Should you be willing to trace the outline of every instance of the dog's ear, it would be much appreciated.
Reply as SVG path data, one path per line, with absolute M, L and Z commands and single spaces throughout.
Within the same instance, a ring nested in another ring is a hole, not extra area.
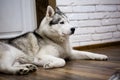
M 61 13 L 61 10 L 57 7 L 56 6 L 56 11 L 57 13 Z
M 58 13 L 60 15 L 65 15 L 57 6 L 56 8 L 56 13 Z
M 46 17 L 52 17 L 53 16 L 55 12 L 53 8 L 50 6 L 48 6 L 47 9 L 46 13 Z

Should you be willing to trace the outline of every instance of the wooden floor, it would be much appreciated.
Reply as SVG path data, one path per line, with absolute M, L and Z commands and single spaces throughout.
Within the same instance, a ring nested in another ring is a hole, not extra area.
M 0 74 L 0 80 L 108 80 L 111 75 L 115 72 L 120 70 L 120 45 L 118 46 L 116 46 L 101 48 L 88 50 L 88 51 L 95 52 L 102 54 L 104 54 L 108 55 L 110 59 L 107 61 L 99 61 L 85 60 L 81 60 L 71 61 L 67 62 L 67 65 L 66 66 L 62 68 L 52 69 L 46 70 L 40 67 L 37 72 L 32 73 L 27 75 L 22 76 L 14 75 L 10 75 Z

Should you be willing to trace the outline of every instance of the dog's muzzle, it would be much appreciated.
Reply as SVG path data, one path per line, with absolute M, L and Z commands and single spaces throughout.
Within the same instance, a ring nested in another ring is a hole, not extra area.
M 74 34 L 75 30 L 75 28 L 71 28 L 71 34 Z

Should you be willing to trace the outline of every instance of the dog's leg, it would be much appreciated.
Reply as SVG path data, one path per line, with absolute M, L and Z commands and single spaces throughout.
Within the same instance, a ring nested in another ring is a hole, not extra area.
M 59 67 L 63 67 L 65 64 L 66 63 L 64 59 L 55 57 L 54 56 L 46 55 L 48 56 L 44 56 L 48 59 L 46 60 L 47 59 L 43 60 L 45 59 L 42 60 L 46 62 L 43 64 L 44 69 L 45 68 L 50 68 Z
M 66 63 L 64 59 L 55 57 L 50 55 L 44 55 L 43 57 L 43 54 L 41 59 L 39 59 L 35 60 L 34 64 L 39 66 L 43 66 L 45 68 L 50 68 L 59 67 L 63 67 L 65 64 Z
M 26 68 L 28 68 L 29 72 L 33 72 L 37 70 L 37 67 L 34 65 L 30 63 L 33 63 L 34 58 L 27 55 L 20 53 L 23 55 L 18 57 L 20 58 L 16 59 L 16 63 L 14 60 L 14 64 L 13 67 Z M 18 74 L 25 74 L 22 72 L 18 72 Z M 22 71 L 24 71 L 23 69 Z M 21 65 L 21 63 L 22 63 L 22 64 Z
M 6 61 L 6 60 L 2 61 L 2 63 L 0 64 L 0 71 L 4 73 L 7 73 L 7 74 L 20 74 L 20 75 L 28 74 L 29 72 L 33 72 L 37 70 L 37 67 L 34 65 L 33 64 L 22 64 L 18 62 L 15 62 L 15 61 L 11 61 L 12 60 Z M 10 59 L 10 58 L 9 58 Z M 10 62 L 9 61 L 10 61 Z
M 34 72 L 38 69 L 37 66 L 36 66 L 32 64 L 22 64 L 19 66 L 22 66 L 28 68 L 30 72 Z
M 6 73 L 9 74 L 22 74 L 20 75 L 24 74 L 28 74 L 29 73 L 29 69 L 27 67 L 17 66 L 19 64 L 14 64 L 14 59 L 9 57 L 10 56 L 5 56 L 4 59 L 1 60 L 0 68 L 0 72 Z
M 6 68 L 6 72 L 9 74 L 16 74 L 23 75 L 28 74 L 30 70 L 28 70 L 30 69 L 24 66 L 10 66 Z
M 27 74 L 31 71 L 35 71 L 33 70 L 37 68 L 33 65 L 31 64 L 25 64 L 28 63 L 33 63 L 29 61 L 31 61 L 31 59 L 29 59 L 29 57 L 19 50 L 11 46 L 6 45 L 4 46 L 9 49 L 5 50 L 1 50 L 0 55 L 0 72 L 6 73 L 9 74 L 21 74 L 22 75 Z M 20 62 L 24 63 L 24 65 L 21 65 Z
M 59 57 L 59 53 L 57 49 L 53 46 L 49 45 L 42 47 L 41 49 L 35 57 L 34 60 L 34 64 L 39 66 L 43 66 L 44 68 L 48 68 L 61 67 L 65 65 L 65 60 L 61 58 L 57 58 Z
M 71 55 L 70 53 L 70 58 L 73 59 L 89 59 L 102 60 L 107 60 L 108 58 L 106 55 L 93 53 L 89 52 L 83 51 L 72 50 Z
M 37 70 L 37 67 L 35 65 L 31 64 L 22 64 L 18 62 L 17 62 L 12 66 L 15 67 L 22 68 L 26 68 L 30 71 L 28 72 L 33 72 Z M 17 71 L 19 72 L 16 73 L 20 74 L 24 74 L 24 72 Z M 24 71 L 23 69 L 22 71 Z

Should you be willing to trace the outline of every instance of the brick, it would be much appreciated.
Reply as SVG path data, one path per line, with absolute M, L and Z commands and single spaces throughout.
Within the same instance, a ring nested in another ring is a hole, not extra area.
M 100 40 L 107 39 L 111 39 L 112 37 L 112 33 L 102 33 L 100 34 L 93 34 L 92 37 L 93 40 Z
M 120 31 L 116 31 L 118 32 L 114 32 L 113 35 L 114 38 L 119 38 L 120 36 Z
M 117 7 L 117 11 L 118 9 L 120 12 L 120 5 L 118 5 Z
M 58 5 L 70 5 L 74 4 L 74 0 L 57 0 L 56 3 Z
M 95 13 L 88 13 L 88 18 L 91 19 L 100 19 L 105 18 L 103 19 L 108 18 L 117 18 L 118 17 L 119 19 L 120 15 L 120 12 L 97 12 Z
M 78 42 L 71 42 L 71 46 L 74 47 L 80 46 L 80 43 Z
M 101 26 L 101 21 L 99 20 L 82 20 L 84 21 L 79 21 L 79 26 L 82 27 L 89 26 L 90 27 L 97 26 Z
M 88 41 L 92 40 L 91 35 L 89 34 L 85 35 L 79 35 L 79 41 Z
M 120 41 L 120 38 L 113 38 L 114 43 L 116 41 Z
M 75 20 L 77 21 L 70 21 L 70 24 L 74 27 L 81 27 L 79 25 L 79 21 Z
M 97 4 L 99 3 L 95 0 L 75 0 L 74 4 L 72 5 L 90 5 Z
M 101 40 L 101 43 L 112 42 L 114 41 L 112 38 L 110 39 Z
M 73 6 L 73 12 L 95 12 L 95 6 Z
M 76 28 L 75 33 L 76 34 L 90 34 L 95 33 L 95 28 Z
M 120 12 L 110 12 L 109 15 L 110 18 L 120 18 Z
M 120 24 L 120 18 L 115 18 L 117 19 L 103 19 L 102 21 L 102 25 L 111 25 Z
M 88 41 L 86 42 L 80 42 L 80 46 L 90 45 L 95 44 L 101 43 L 101 41 Z
M 96 0 L 94 1 L 99 2 L 98 5 L 101 4 L 120 4 L 120 0 Z
M 117 25 L 117 28 L 120 32 L 120 25 Z
M 89 19 L 98 19 L 106 17 L 104 16 L 108 14 L 104 12 L 100 12 L 98 13 L 89 13 L 88 15 Z
M 101 40 L 101 43 L 105 43 L 110 42 L 120 41 L 120 38 L 114 39 L 116 38 L 112 38 L 112 39 Z
M 117 11 L 117 5 L 96 5 L 96 11 Z
M 84 19 L 88 19 L 88 15 L 84 13 L 85 14 L 81 13 L 73 13 L 71 14 L 67 14 L 68 18 L 71 20 L 79 20 Z
M 88 35 L 74 35 L 70 37 L 71 41 L 74 42 L 87 41 L 93 40 L 92 39 L 90 34 L 86 34 Z
M 65 13 L 72 12 L 73 10 L 72 11 L 72 6 L 61 6 L 59 7 L 61 11 Z
M 79 42 L 79 37 L 78 36 L 80 35 L 74 35 L 70 36 L 70 41 L 73 42 Z
M 108 32 L 112 32 L 117 30 L 117 27 L 115 26 L 104 26 L 102 27 L 96 27 L 95 31 L 97 32 L 95 33 L 101 33 Z

